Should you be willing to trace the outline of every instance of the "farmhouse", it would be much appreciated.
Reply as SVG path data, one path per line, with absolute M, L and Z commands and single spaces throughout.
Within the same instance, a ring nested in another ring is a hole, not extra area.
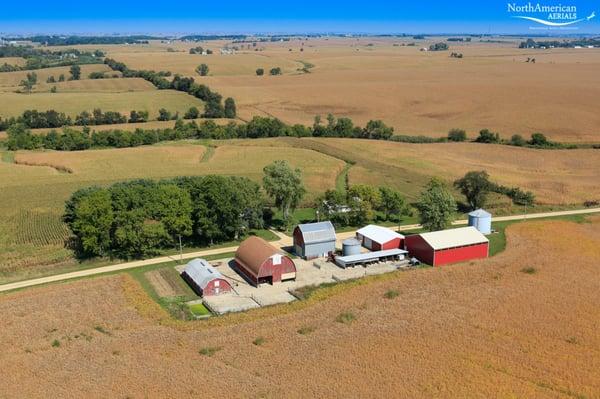
M 403 247 L 404 241 L 404 236 L 389 229 L 384 227 L 373 225 L 369 225 L 359 229 L 356 233 L 357 240 L 361 242 L 364 247 L 373 251 L 377 251 L 391 249 L 397 249 Z
M 324 221 L 324 222 L 301 224 L 294 229 L 293 236 L 294 250 L 297 255 L 305 259 L 313 259 L 319 257 L 325 257 L 335 252 L 336 236 L 334 227 L 330 221 Z
M 294 263 L 291 258 L 283 254 L 270 244 L 263 239 L 255 236 L 251 236 L 240 244 L 235 255 L 235 262 L 240 272 L 253 284 L 257 286 L 263 283 L 268 283 L 272 284 L 278 282 L 295 279 L 296 275 L 296 268 Z
M 229 282 L 225 280 L 221 273 L 218 271 L 204 259 L 197 258 L 189 262 L 182 273 L 182 276 L 197 294 L 204 296 L 218 295 L 224 293 L 230 292 L 232 288 Z
M 489 242 L 487 238 L 473 226 L 406 236 L 405 246 L 409 253 L 421 261 L 434 266 L 439 266 L 447 264 L 460 262 L 468 260 L 488 257 L 489 253 Z

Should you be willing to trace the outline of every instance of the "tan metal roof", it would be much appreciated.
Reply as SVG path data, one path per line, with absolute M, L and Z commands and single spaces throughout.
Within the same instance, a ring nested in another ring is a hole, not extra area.
M 250 236 L 240 244 L 236 252 L 235 257 L 236 261 L 246 268 L 246 269 L 258 277 L 261 265 L 274 254 L 282 254 L 279 250 L 260 237 L 254 236 Z
M 435 250 L 485 243 L 490 241 L 480 232 L 473 226 L 459 228 L 425 233 L 419 235 Z

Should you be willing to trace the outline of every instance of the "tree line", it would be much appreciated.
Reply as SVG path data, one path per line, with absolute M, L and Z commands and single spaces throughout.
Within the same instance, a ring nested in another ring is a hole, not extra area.
M 82 257 L 105 256 L 114 256 L 125 259 L 138 258 L 155 254 L 165 248 L 172 248 L 180 239 L 187 245 L 207 245 L 236 239 L 248 233 L 250 229 L 263 228 L 263 198 L 258 185 L 245 177 L 208 176 L 184 177 L 160 181 L 142 180 L 118 183 L 106 188 L 92 187 L 76 191 L 66 203 L 64 220 L 76 237 L 74 247 Z
M 64 128 L 62 133 L 54 131 L 44 134 L 32 134 L 28 128 L 31 126 L 49 128 L 72 125 L 89 126 L 122 123 L 136 123 L 148 120 L 148 114 L 144 111 L 131 111 L 129 118 L 116 112 L 103 112 L 98 109 L 91 112 L 83 112 L 73 120 L 62 113 L 51 111 L 40 113 L 36 111 L 26 111 L 21 117 L 4 120 L 0 119 L 0 130 L 7 129 L 8 137 L 7 144 L 9 149 L 31 149 L 40 148 L 64 150 L 78 150 L 96 147 L 114 147 L 121 148 L 155 144 L 159 142 L 186 139 L 214 139 L 218 140 L 242 138 L 299 137 L 330 137 L 387 140 L 399 142 L 418 143 L 463 142 L 468 140 L 465 130 L 452 129 L 447 137 L 435 138 L 423 136 L 394 135 L 394 129 L 379 120 L 371 120 L 363 127 L 354 125 L 350 118 L 336 118 L 329 114 L 325 124 L 318 115 L 312 127 L 299 124 L 287 125 L 277 118 L 261 117 L 257 116 L 245 124 L 229 123 L 225 125 L 217 125 L 213 120 L 184 122 L 177 113 L 172 113 L 164 109 L 159 110 L 158 121 L 176 120 L 174 128 L 156 129 L 143 129 L 139 128 L 134 131 L 116 129 L 99 131 L 92 131 L 88 128 L 81 131 L 72 129 Z M 544 149 L 562 148 L 567 149 L 584 147 L 582 145 L 566 144 L 551 142 L 540 134 L 533 134 L 531 140 L 521 143 L 515 142 L 515 136 L 510 140 L 502 140 L 497 133 L 484 129 L 478 138 L 470 141 L 481 143 L 494 143 Z M 78 142 L 85 143 L 84 148 L 55 144 L 64 136 L 69 143 L 76 136 Z M 195 119 L 200 116 L 199 110 L 193 106 L 184 115 L 184 119 Z M 50 134 L 50 139 L 45 138 Z
M 230 97 L 224 101 L 229 104 L 229 111 L 227 114 L 222 97 L 219 93 L 211 91 L 209 87 L 205 85 L 195 83 L 194 78 L 190 77 L 182 77 L 176 74 L 171 82 L 165 78 L 171 75 L 171 72 L 162 71 L 158 72 L 145 70 L 134 70 L 130 69 L 123 63 L 107 57 L 104 62 L 112 69 L 121 72 L 124 77 L 140 77 L 150 82 L 159 89 L 171 89 L 185 92 L 205 102 L 205 109 L 202 116 L 208 118 L 221 118 L 226 117 L 231 118 L 235 118 L 235 103 L 234 99 Z
M 74 119 L 64 113 L 51 110 L 41 112 L 36 110 L 25 110 L 21 116 L 4 119 L 0 118 L 0 130 L 8 130 L 15 125 L 22 125 L 26 128 L 30 129 L 47 128 L 57 128 L 73 126 L 109 125 L 114 124 L 147 122 L 149 119 L 149 111 L 141 110 L 133 110 L 129 112 L 129 117 L 113 110 L 104 112 L 99 108 L 92 111 L 93 112 L 84 111 L 77 115 Z
M 338 137 L 388 140 L 392 138 L 393 129 L 381 121 L 370 121 L 363 127 L 356 126 L 346 118 L 335 119 L 329 118 L 328 125 L 317 122 L 311 127 L 299 124 L 290 126 L 275 118 L 257 116 L 247 123 L 239 124 L 231 122 L 226 125 L 217 125 L 214 121 L 209 120 L 198 123 L 194 120 L 187 123 L 180 119 L 176 120 L 174 128 L 158 129 L 138 129 L 131 131 L 118 129 L 98 131 L 92 131 L 88 126 L 97 122 L 106 123 L 108 118 L 115 123 L 122 123 L 124 116 L 117 113 L 106 113 L 96 110 L 92 114 L 86 113 L 77 117 L 75 122 L 86 126 L 81 131 L 64 127 L 61 133 L 53 130 L 45 134 L 33 134 L 27 125 L 32 124 L 52 128 L 51 124 L 60 125 L 67 116 L 53 112 L 43 115 L 43 123 L 32 120 L 39 115 L 34 112 L 28 113 L 26 118 L 21 118 L 19 123 L 9 124 L 7 146 L 9 150 L 29 149 L 78 150 L 111 147 L 121 148 L 155 144 L 159 142 L 186 139 L 218 139 L 285 137 Z M 136 121 L 141 122 L 148 116 L 144 111 L 132 111 L 128 121 L 132 123 Z M 161 114 L 164 119 L 172 116 L 168 111 L 164 110 Z M 74 141 L 79 145 L 71 145 Z

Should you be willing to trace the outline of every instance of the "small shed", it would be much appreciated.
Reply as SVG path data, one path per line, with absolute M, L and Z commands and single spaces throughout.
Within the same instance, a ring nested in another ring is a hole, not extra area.
M 230 292 L 232 288 L 229 282 L 224 279 L 223 275 L 204 259 L 196 258 L 188 263 L 182 273 L 182 276 L 195 292 L 201 296 L 210 296 Z
M 289 280 L 294 280 L 296 276 L 296 267 L 292 259 L 288 256 L 282 253 L 276 248 L 262 238 L 255 236 L 251 236 L 242 242 L 238 248 L 235 255 L 235 262 L 241 274 L 245 277 L 253 284 L 257 286 L 263 283 L 274 283 Z
M 412 235 L 405 237 L 405 246 L 411 256 L 415 257 L 422 262 L 435 266 L 439 266 L 447 264 L 461 262 L 469 260 L 488 257 L 489 253 L 489 242 L 487 238 L 473 226 L 459 228 L 439 231 Z
M 488 212 L 482 209 L 478 209 L 473 211 L 468 214 L 468 225 L 474 227 L 483 234 L 491 234 L 491 229 L 492 215 Z
M 293 234 L 294 252 L 299 256 L 305 259 L 312 259 L 320 257 L 326 257 L 331 253 L 335 253 L 336 239 L 336 234 L 333 224 L 329 221 L 323 221 L 323 222 L 303 224 L 298 225 L 294 230 Z
M 359 265 L 365 265 L 377 262 L 393 260 L 404 260 L 407 251 L 395 248 L 397 249 L 391 249 L 343 256 L 336 257 L 335 261 L 337 265 L 343 268 Z
M 375 225 L 369 225 L 359 229 L 356 233 L 356 237 L 362 244 L 366 248 L 372 251 L 376 251 L 402 248 L 404 244 L 404 236 L 388 228 Z

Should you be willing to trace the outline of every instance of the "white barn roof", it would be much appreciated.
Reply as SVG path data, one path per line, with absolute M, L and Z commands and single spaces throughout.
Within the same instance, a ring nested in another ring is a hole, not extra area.
M 370 239 L 375 242 L 380 243 L 385 243 L 397 238 L 404 238 L 404 236 L 390 229 L 383 227 L 375 225 L 368 225 L 356 231 L 358 235 L 359 234 Z
M 212 280 L 217 279 L 221 279 L 223 278 L 222 274 L 218 271 L 204 259 L 196 258 L 188 263 L 183 271 L 203 290 Z
M 316 243 L 332 241 L 336 241 L 336 236 L 334 227 L 330 221 L 322 221 L 324 222 L 301 224 L 297 226 L 302 234 L 305 244 L 312 244 Z
M 435 250 L 451 248 L 484 243 L 488 243 L 489 241 L 485 236 L 474 227 L 473 226 L 459 228 L 425 233 L 421 233 L 420 236 Z

